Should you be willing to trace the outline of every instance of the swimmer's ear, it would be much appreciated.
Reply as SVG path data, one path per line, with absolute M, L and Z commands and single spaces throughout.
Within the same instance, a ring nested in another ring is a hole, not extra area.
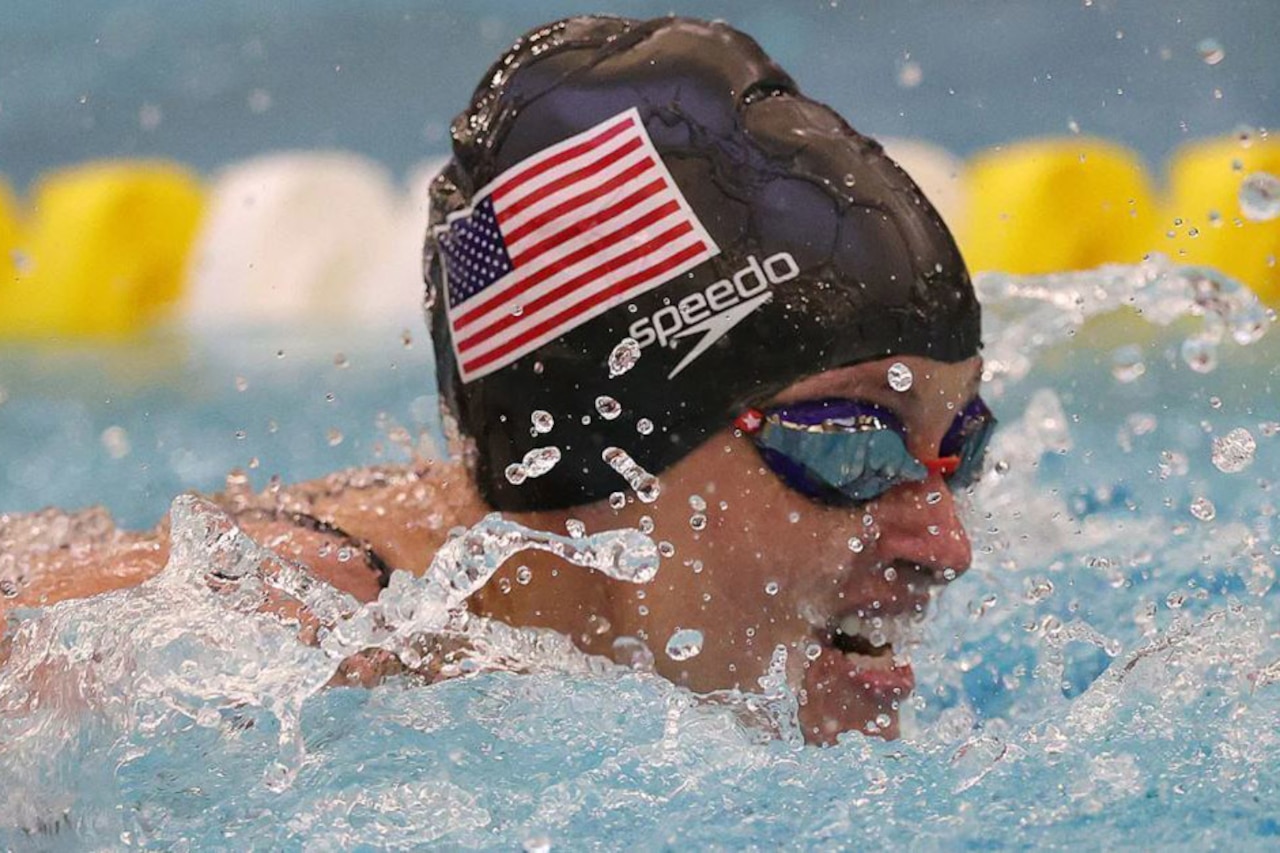
M 1093 138 L 1024 141 L 976 156 L 966 170 L 968 201 L 959 236 L 963 255 L 973 271 L 997 271 L 1016 274 L 1036 274 L 1090 268 L 1106 263 L 1137 263 L 1153 249 L 1158 219 L 1155 197 L 1139 157 L 1122 147 Z

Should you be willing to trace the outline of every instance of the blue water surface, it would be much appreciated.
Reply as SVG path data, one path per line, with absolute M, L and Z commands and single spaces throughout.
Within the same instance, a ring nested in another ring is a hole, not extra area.
M 432 685 L 397 679 L 372 689 L 321 689 L 334 663 L 267 615 L 236 614 L 171 571 L 166 584 L 27 614 L 46 661 L 69 679 L 64 700 L 0 712 L 0 846 L 186 849 L 412 847 L 563 849 L 716 847 L 990 849 L 1037 847 L 1273 849 L 1280 826 L 1280 653 L 1274 567 L 1280 558 L 1273 479 L 1280 468 L 1280 404 L 1275 393 L 1280 336 L 1236 344 L 1246 327 L 1221 326 L 1213 368 L 1186 358 L 1184 343 L 1206 329 L 1203 304 L 1155 326 L 1128 310 L 1053 329 L 1008 307 L 1029 299 L 987 288 L 989 399 L 1003 427 L 967 513 L 977 552 L 973 570 L 946 591 L 915 656 L 919 687 L 907 710 L 903 740 L 888 744 L 851 734 L 833 749 L 806 748 L 786 738 L 790 694 L 771 685 L 737 702 L 705 703 L 648 673 L 589 664 L 547 645 L 521 675 L 481 665 L 473 675 Z M 122 519 L 144 524 L 163 512 L 175 490 L 216 487 L 227 465 L 247 466 L 260 487 L 274 473 L 290 480 L 398 454 L 380 410 L 414 433 L 438 433 L 423 340 L 406 349 L 399 329 L 302 336 L 282 331 L 235 332 L 215 340 L 170 335 L 129 347 L 50 356 L 32 348 L 8 349 L 0 361 L 0 433 L 5 461 L 0 507 L 106 503 Z M 1214 440 L 1247 429 L 1256 447 L 1244 470 L 1227 472 L 1214 462 Z M 1052 285 L 1125 298 L 1115 273 L 1080 274 Z M 1010 366 L 1017 351 L 1032 359 L 1025 372 Z M 1169 296 L 1144 304 L 1150 317 Z

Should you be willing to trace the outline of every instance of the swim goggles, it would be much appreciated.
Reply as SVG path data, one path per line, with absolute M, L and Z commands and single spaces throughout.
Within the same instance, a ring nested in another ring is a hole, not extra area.
M 821 503 L 844 506 L 868 502 L 903 482 L 924 480 L 932 473 L 940 473 L 954 490 L 976 482 L 982 471 L 987 446 L 997 421 L 980 397 L 972 399 L 955 419 L 940 444 L 940 459 L 917 459 L 908 451 L 905 427 L 892 411 L 873 404 L 843 399 L 820 399 L 760 410 L 748 409 L 735 420 L 735 426 L 752 439 L 766 465 L 789 487 Z

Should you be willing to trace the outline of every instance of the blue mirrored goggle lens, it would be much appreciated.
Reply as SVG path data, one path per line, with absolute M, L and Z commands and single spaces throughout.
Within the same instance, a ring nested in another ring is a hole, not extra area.
M 752 436 L 767 466 L 790 487 L 811 498 L 834 505 L 850 505 L 872 500 L 901 482 L 926 480 L 930 468 L 910 454 L 906 444 L 904 428 L 892 412 L 873 405 L 846 400 L 819 400 L 775 408 L 763 413 L 763 422 Z M 944 456 L 958 457 L 954 471 L 946 475 L 949 483 L 958 487 L 970 484 L 980 474 L 987 441 L 996 421 L 984 404 L 975 398 L 953 424 L 941 449 Z
M 993 414 L 981 398 L 975 396 L 953 422 L 940 446 L 940 454 L 944 457 L 959 457 L 959 463 L 947 481 L 954 487 L 962 488 L 971 485 L 981 476 L 987 448 L 997 423 Z

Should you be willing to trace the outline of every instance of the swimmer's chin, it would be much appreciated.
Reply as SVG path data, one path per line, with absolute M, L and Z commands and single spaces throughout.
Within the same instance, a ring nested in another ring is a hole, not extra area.
M 799 718 L 806 742 L 817 745 L 833 745 L 845 732 L 856 732 L 889 740 L 900 737 L 900 708 L 914 688 L 914 675 L 909 664 L 891 658 L 883 659 L 844 652 L 827 645 L 816 658 L 806 661 L 801 681 L 802 701 L 799 711 Z

